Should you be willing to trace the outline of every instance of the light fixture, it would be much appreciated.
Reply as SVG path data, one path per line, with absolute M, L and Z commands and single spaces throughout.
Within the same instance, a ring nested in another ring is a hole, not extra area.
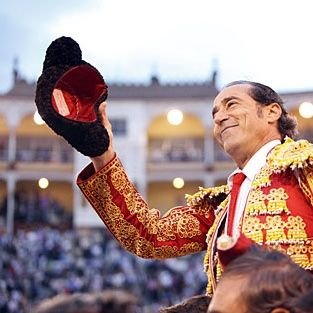
M 185 183 L 183 178 L 179 177 L 175 177 L 177 178 L 174 178 L 172 183 L 174 187 L 174 188 L 179 189 L 183 188 Z
M 313 104 L 310 102 L 304 102 L 300 104 L 299 109 L 299 113 L 301 116 L 302 117 L 308 119 L 313 117 Z
M 182 123 L 184 117 L 182 111 L 177 109 L 171 109 L 167 114 L 167 118 L 168 122 L 172 125 L 178 125 Z
M 38 181 L 38 186 L 42 189 L 46 189 L 49 185 L 49 181 L 48 179 L 43 177 L 44 178 L 40 178 Z

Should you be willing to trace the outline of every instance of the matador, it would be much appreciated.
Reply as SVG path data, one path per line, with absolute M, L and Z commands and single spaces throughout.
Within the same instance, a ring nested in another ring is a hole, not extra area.
M 51 44 L 47 51 L 43 72 L 37 83 L 36 102 L 39 112 L 48 125 L 58 134 L 62 136 L 78 151 L 90 157 L 92 162 L 78 174 L 77 184 L 85 196 L 107 227 L 124 248 L 140 257 L 159 259 L 176 257 L 207 250 L 204 260 L 204 267 L 208 277 L 207 293 L 212 295 L 225 262 L 222 251 L 217 244 L 220 238 L 242 238 L 247 245 L 255 244 L 279 250 L 287 254 L 300 266 L 309 270 L 313 270 L 313 145 L 305 140 L 295 140 L 296 130 L 296 122 L 285 110 L 282 99 L 272 88 L 259 83 L 248 81 L 236 81 L 229 84 L 221 90 L 214 100 L 212 114 L 214 126 L 214 137 L 235 162 L 237 167 L 229 177 L 226 185 L 209 188 L 201 188 L 194 194 L 186 196 L 186 205 L 170 209 L 163 217 L 157 209 L 150 209 L 128 177 L 112 145 L 113 138 L 110 123 L 106 113 L 107 86 L 99 72 L 92 66 L 81 59 L 81 53 L 78 46 L 71 38 L 61 37 Z M 236 200 L 232 206 L 234 179 L 238 173 L 243 177 Z M 64 46 L 70 55 L 64 54 Z

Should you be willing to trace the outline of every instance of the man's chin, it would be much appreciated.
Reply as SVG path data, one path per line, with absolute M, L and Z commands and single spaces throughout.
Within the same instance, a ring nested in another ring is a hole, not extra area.
M 234 142 L 232 141 L 224 141 L 223 146 L 223 150 L 227 153 L 231 158 L 233 153 L 236 149 L 236 146 Z

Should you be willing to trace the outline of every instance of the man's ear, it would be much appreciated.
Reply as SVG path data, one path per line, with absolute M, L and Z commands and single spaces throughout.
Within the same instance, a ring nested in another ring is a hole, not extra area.
M 272 103 L 264 107 L 266 116 L 270 124 L 271 123 L 276 122 L 280 118 L 282 114 L 282 110 L 281 106 L 277 103 Z
M 283 308 L 276 308 L 272 310 L 271 313 L 289 313 L 291 312 L 287 309 Z

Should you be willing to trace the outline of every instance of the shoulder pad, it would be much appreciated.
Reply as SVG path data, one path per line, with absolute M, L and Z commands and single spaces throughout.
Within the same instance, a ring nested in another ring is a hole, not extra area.
M 205 197 L 209 204 L 211 202 L 213 203 L 215 198 L 216 198 L 223 194 L 228 194 L 229 190 L 227 185 L 222 185 L 220 186 L 207 188 L 199 187 L 199 191 L 192 195 L 186 194 L 185 197 L 187 201 L 187 204 L 191 206 L 196 205 L 201 205 Z
M 309 165 L 313 165 L 313 144 L 312 144 L 306 140 L 301 140 L 295 141 L 286 136 L 285 142 L 280 145 L 276 146 L 269 155 L 267 161 L 268 159 L 268 164 L 270 168 L 272 168 L 275 172 L 279 172 L 284 171 L 289 168 L 293 169 L 298 168 L 303 168 Z

